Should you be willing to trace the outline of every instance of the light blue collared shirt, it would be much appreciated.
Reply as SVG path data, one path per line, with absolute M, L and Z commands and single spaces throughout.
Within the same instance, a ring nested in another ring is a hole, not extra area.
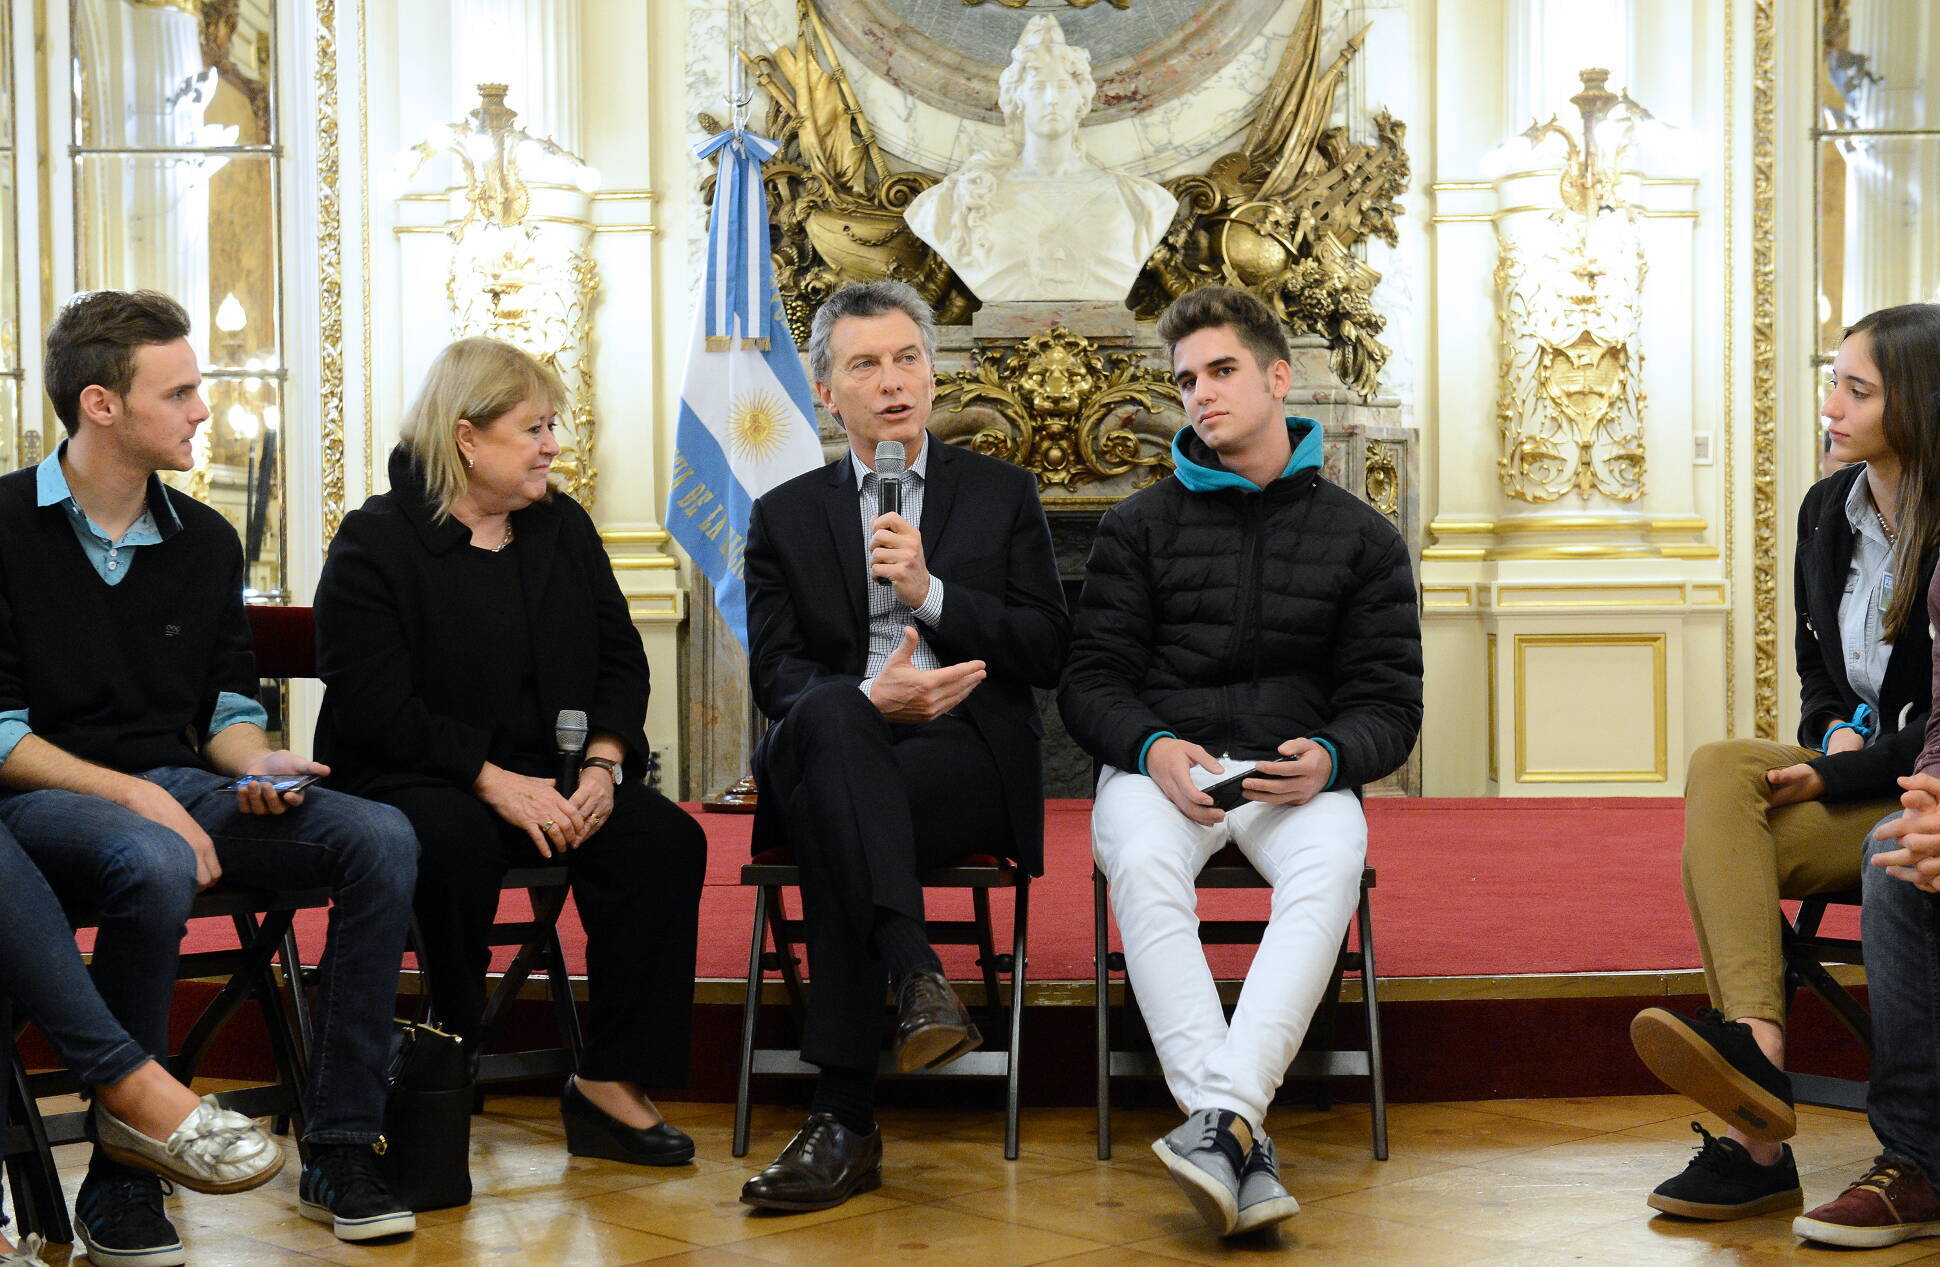
M 923 634 L 923 626 L 933 628 L 939 622 L 944 600 L 944 581 L 932 574 L 930 587 L 921 605 L 912 609 L 897 600 L 891 587 L 877 584 L 867 570 L 872 537 L 869 525 L 877 515 L 879 477 L 852 449 L 849 455 L 856 480 L 861 526 L 864 542 L 865 578 L 869 623 L 869 648 L 864 675 L 858 686 L 867 697 L 873 684 L 902 640 L 904 626 L 915 622 L 919 627 L 919 643 L 911 658 L 914 669 L 932 670 L 942 666 Z M 915 462 L 906 469 L 901 487 L 900 514 L 920 531 L 928 460 L 935 440 L 927 435 Z
M 148 508 L 118 539 L 113 539 L 87 516 L 73 496 L 60 462 L 66 446 L 66 440 L 36 467 L 37 506 L 61 506 L 90 564 L 104 583 L 114 587 L 130 573 L 138 547 L 159 544 L 180 527 L 165 486 L 151 476 L 151 496 Z M 265 727 L 268 714 L 257 700 L 231 692 L 220 692 L 207 736 L 211 737 L 232 725 L 244 723 Z M 27 710 L 0 711 L 0 766 L 4 764 L 21 739 L 32 731 Z M 158 502 L 167 523 L 158 521 L 154 510 Z
M 1841 641 L 1848 683 L 1861 701 L 1879 709 L 1880 692 L 1894 645 L 1884 639 L 1884 613 L 1891 603 L 1894 580 L 1892 570 L 1894 549 L 1881 524 L 1864 474 L 1853 482 L 1844 509 L 1854 534 L 1854 547 L 1838 612 Z

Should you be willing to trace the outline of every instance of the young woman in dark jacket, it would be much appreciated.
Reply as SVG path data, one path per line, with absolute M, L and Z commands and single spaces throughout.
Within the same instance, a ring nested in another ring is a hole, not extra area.
M 390 461 L 392 488 L 345 517 L 316 592 L 320 673 L 326 684 L 316 747 L 345 789 L 398 807 L 410 819 L 422 846 L 415 910 L 424 936 L 435 1010 L 461 1036 L 476 1037 L 484 1003 L 485 933 L 497 907 L 500 877 L 510 865 L 565 865 L 587 938 L 591 1033 L 581 1067 L 561 1096 L 570 1152 L 646 1164 L 679 1164 L 693 1157 L 692 1140 L 662 1120 L 643 1089 L 686 1082 L 705 837 L 690 817 L 645 784 L 648 662 L 595 527 L 584 509 L 549 488 L 554 418 L 565 403 L 557 376 L 522 351 L 489 339 L 451 344 L 435 361 Z M 586 746 L 570 795 L 559 792 L 554 723 L 562 709 L 586 714 Z
M 1796 651 L 1802 706 L 1797 745 L 1745 738 L 1705 744 L 1693 754 L 1687 775 L 1684 880 L 1713 1006 L 1693 1019 L 1652 1007 L 1632 1020 L 1633 1043 L 1652 1072 L 1730 1124 L 1722 1141 L 1707 1134 L 1690 1166 L 1650 1194 L 1651 1207 L 1685 1216 L 1728 1220 L 1800 1204 L 1798 1173 L 1786 1140 L 1796 1129 L 1790 1082 L 1783 1071 L 1785 1004 L 1779 901 L 1857 887 L 1862 844 L 1872 824 L 1900 807 L 1897 777 L 1911 773 L 1921 750 L 1929 710 L 1932 637 L 1924 607 L 1940 537 L 1940 442 L 1926 405 L 1940 390 L 1940 305 L 1916 304 L 1876 311 L 1848 329 L 1828 374 L 1824 415 L 1833 458 L 1849 465 L 1817 483 L 1803 498 L 1795 565 Z

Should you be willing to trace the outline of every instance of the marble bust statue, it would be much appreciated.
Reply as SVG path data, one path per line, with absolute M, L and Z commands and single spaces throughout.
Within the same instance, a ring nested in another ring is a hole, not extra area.
M 999 81 L 999 103 L 1006 125 L 1007 145 L 974 154 L 961 169 L 914 199 L 904 213 L 910 228 L 936 251 L 981 301 L 1080 300 L 1124 301 L 1140 270 L 1174 216 L 1178 200 L 1154 180 L 1102 169 L 1087 159 L 1079 133 L 1079 121 L 1091 109 L 1096 89 L 1087 50 L 1068 46 L 1056 17 L 1038 14 L 1027 24 Z

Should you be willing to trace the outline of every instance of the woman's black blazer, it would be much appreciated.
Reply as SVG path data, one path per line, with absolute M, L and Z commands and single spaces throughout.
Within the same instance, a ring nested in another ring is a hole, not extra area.
M 1800 745 L 1817 749 L 1829 724 L 1852 717 L 1861 702 L 1848 682 L 1838 614 L 1853 554 L 1853 532 L 1844 507 L 1854 482 L 1863 476 L 1863 466 L 1854 465 L 1824 478 L 1806 492 L 1799 514 L 1799 540 L 1795 559 L 1796 659 L 1801 685 Z M 1819 757 L 1809 762 L 1826 783 L 1824 799 L 1833 801 L 1897 795 L 1896 777 L 1911 773 L 1922 749 L 1931 698 L 1932 634 L 1923 613 L 1894 645 L 1880 691 L 1881 714 L 1876 739 L 1862 750 Z M 1935 559 L 1925 559 L 1918 578 L 1895 578 L 1895 586 L 1916 583 L 1922 595 L 1928 590 Z
M 565 708 L 586 711 L 591 732 L 608 731 L 625 741 L 627 774 L 641 776 L 648 747 L 643 727 L 649 692 L 648 661 L 596 529 L 578 503 L 558 495 L 512 514 L 522 593 L 481 593 L 448 564 L 451 552 L 466 547 L 471 532 L 455 519 L 436 524 L 417 473 L 399 450 L 391 458 L 392 492 L 375 496 L 345 518 L 329 552 L 315 598 L 319 672 L 327 687 L 317 730 L 317 757 L 332 767 L 331 784 L 362 794 L 432 782 L 469 788 L 488 756 L 494 725 L 517 694 L 527 667 L 476 643 L 475 614 L 491 606 L 521 604 L 527 616 L 539 703 L 546 718 Z

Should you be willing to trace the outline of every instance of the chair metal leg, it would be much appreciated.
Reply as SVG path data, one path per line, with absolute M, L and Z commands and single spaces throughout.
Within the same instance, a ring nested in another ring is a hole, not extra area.
M 750 954 L 744 1001 L 734 1125 L 731 1150 L 733 1156 L 738 1158 L 746 1155 L 749 1143 L 751 1077 L 756 1028 L 763 975 L 762 966 L 763 947 L 767 937 L 769 887 L 760 885 L 756 889 Z
M 1110 1098 L 1109 995 L 1108 955 L 1109 951 L 1106 882 L 1101 872 L 1094 869 L 1094 1011 L 1096 1054 L 1097 1153 L 1098 1160 L 1109 1160 L 1111 1156 Z
M 1014 893 L 1014 915 L 1007 1073 L 1005 1160 L 1016 1160 L 1019 1154 L 1019 1135 L 1022 1025 L 1026 998 L 1027 968 L 1026 952 L 1029 899 L 1029 877 L 1019 870 Z
M 424 939 L 419 921 L 414 913 L 408 920 L 406 938 L 406 952 L 414 957 L 417 965 L 417 1015 L 419 1023 L 430 1024 L 434 1023 L 436 1002 L 430 989 L 429 955 L 425 948 Z
M 271 957 L 266 953 L 250 972 L 255 982 L 255 992 L 281 1081 L 288 1083 L 291 1109 L 277 1115 L 274 1124 L 279 1133 L 292 1132 L 300 1136 L 307 1093 L 308 1059 L 313 1049 L 291 1029 L 288 1015 L 284 1012 Z M 274 943 L 288 956 L 294 939 L 292 931 L 287 927 Z M 286 967 L 285 977 L 291 981 L 293 996 L 300 997 L 303 990 L 300 967 L 292 977 Z M 253 925 L 254 921 L 247 916 L 236 916 L 239 928 L 246 922 Z
M 778 964 L 787 994 L 791 1017 L 797 1034 L 804 1032 L 806 1025 L 806 994 L 800 974 L 791 935 L 787 931 L 788 922 L 783 888 L 779 886 L 765 886 L 763 892 L 767 899 L 768 925 Z
M 266 956 L 260 956 L 259 927 L 253 917 L 239 914 L 231 916 L 240 948 L 226 959 L 231 975 L 192 1026 L 180 1049 L 164 1063 L 175 1078 L 187 1085 L 192 1081 L 202 1055 L 216 1034 L 252 996 L 260 991 L 261 979 L 253 972 L 258 962 L 266 962 Z M 279 928 L 271 936 L 280 942 L 281 933 Z M 273 913 L 266 920 L 280 917 Z M 289 918 L 286 911 L 280 918 Z
M 972 889 L 973 916 L 976 927 L 978 956 L 977 963 L 983 978 L 985 993 L 985 1023 L 990 1026 L 993 1033 L 1005 1022 L 991 910 L 990 891 L 984 888 Z
M 292 1010 L 295 1017 L 297 1034 L 302 1049 L 306 1052 L 314 1052 L 314 1023 L 305 986 L 299 947 L 292 923 L 281 940 L 281 954 L 284 979 L 289 992 Z
M 1370 888 L 1364 883 L 1361 889 L 1357 913 L 1362 963 L 1362 986 L 1370 1076 L 1370 1123 L 1374 1159 L 1385 1162 L 1389 1156 L 1383 1050 L 1379 1014 L 1376 962 L 1371 917 Z
M 565 1041 L 575 1070 L 580 1067 L 584 1056 L 584 1039 L 562 943 L 555 924 L 548 934 L 542 953 L 542 961 L 548 975 L 548 990 L 555 1017 L 556 1025 Z
M 5 1100 L 12 1106 L 16 1129 L 25 1132 L 31 1153 L 7 1157 L 6 1166 L 14 1196 L 18 1226 L 24 1234 L 37 1234 L 52 1242 L 73 1243 L 74 1236 L 50 1143 L 34 1097 L 26 1081 L 25 1072 L 10 1038 L 9 1079 Z

